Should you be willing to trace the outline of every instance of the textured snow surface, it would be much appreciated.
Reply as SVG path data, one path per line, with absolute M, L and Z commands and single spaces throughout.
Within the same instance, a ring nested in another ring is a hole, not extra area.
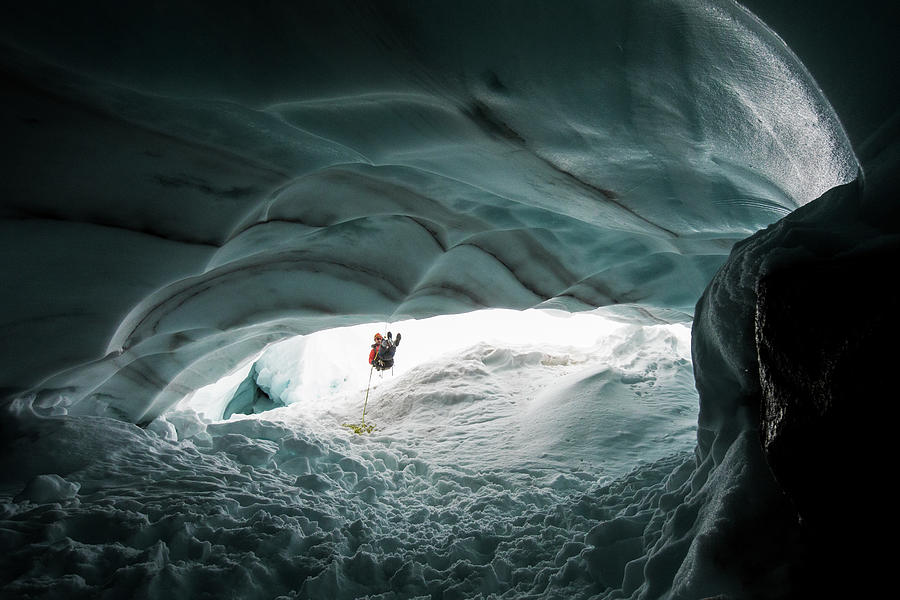
M 642 587 L 669 586 L 687 546 L 659 540 L 665 527 L 687 530 L 693 521 L 673 514 L 691 495 L 697 404 L 689 355 L 689 328 L 683 324 L 628 325 L 591 317 L 550 318 L 554 334 L 571 345 L 537 344 L 541 331 L 529 315 L 495 313 L 483 317 L 478 330 L 485 334 L 485 319 L 531 321 L 513 345 L 497 341 L 448 351 L 392 376 L 378 377 L 368 402 L 368 419 L 379 424 L 373 435 L 359 436 L 340 426 L 359 419 L 365 390 L 345 382 L 344 371 L 320 369 L 315 373 L 333 390 L 312 395 L 293 388 L 285 375 L 295 374 L 300 340 L 274 347 L 256 363 L 271 395 L 293 401 L 259 416 L 213 421 L 190 408 L 215 405 L 202 390 L 143 430 L 104 417 L 38 416 L 29 402 L 17 402 L 18 441 L 2 466 L 13 480 L 29 482 L 21 492 L 10 486 L 0 494 L 4 550 L 0 571 L 7 577 L 4 594 L 83 597 L 225 597 L 355 598 L 365 595 L 387 598 L 434 597 L 610 597 Z M 317 353 L 341 352 L 347 338 L 357 341 L 364 385 L 371 325 L 311 335 Z M 396 361 L 414 353 L 419 332 L 461 330 L 458 317 L 452 324 L 407 323 Z
M 629 324 L 612 321 L 603 310 L 579 314 L 495 310 L 392 324 L 388 328 L 403 334 L 392 371 L 373 374 L 365 362 L 372 334 L 385 325 L 363 325 L 316 333 L 272 346 L 252 365 L 256 385 L 270 398 L 289 407 L 268 411 L 263 418 L 296 414 L 333 424 L 359 423 L 366 404 L 366 421 L 377 425 L 377 435 L 399 435 L 436 460 L 449 455 L 454 464 L 470 468 L 543 471 L 581 467 L 588 478 L 626 473 L 637 461 L 655 460 L 676 450 L 691 447 L 696 437 L 697 405 L 690 359 L 690 330 L 687 324 Z M 178 415 L 190 410 L 206 420 L 219 420 L 247 367 L 219 383 L 197 391 L 150 425 L 161 430 Z M 446 439 L 453 439 L 452 451 L 445 446 Z

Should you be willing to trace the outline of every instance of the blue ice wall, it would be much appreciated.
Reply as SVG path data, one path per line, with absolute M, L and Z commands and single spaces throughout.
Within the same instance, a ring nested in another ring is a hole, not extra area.
M 20 144 L 4 147 L 4 248 L 11 294 L 4 299 L 3 387 L 14 391 L 38 387 L 52 397 L 138 421 L 146 420 L 276 339 L 337 325 L 458 312 L 491 306 L 521 309 L 543 305 L 578 311 L 611 304 L 634 304 L 691 315 L 695 301 L 733 243 L 857 174 L 857 162 L 841 123 L 809 73 L 787 46 L 755 17 L 733 2 L 647 2 L 629 3 L 432 3 L 414 9 L 397 2 L 282 3 L 253 7 L 237 4 L 147 5 L 39 3 L 12 7 L 2 26 L 7 130 Z

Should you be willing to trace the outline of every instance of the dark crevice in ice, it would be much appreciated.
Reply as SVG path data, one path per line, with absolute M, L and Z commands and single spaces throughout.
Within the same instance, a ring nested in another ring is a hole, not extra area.
M 213 248 L 220 248 L 221 244 L 216 240 L 206 240 L 198 238 L 191 238 L 175 235 L 173 231 L 163 231 L 147 227 L 128 225 L 113 220 L 105 219 L 100 215 L 73 217 L 47 208 L 40 210 L 17 208 L 10 214 L 5 214 L 0 219 L 8 221 L 51 221 L 59 223 L 100 227 L 143 235 L 171 242 Z
M 524 147 L 527 146 L 527 141 L 514 129 L 501 119 L 483 102 L 476 100 L 463 113 L 468 117 L 483 130 L 493 136 Z
M 230 419 L 233 414 L 242 414 L 246 415 L 259 414 L 277 408 L 285 406 L 284 402 L 277 398 L 273 398 L 257 383 L 258 376 L 257 367 L 254 363 L 248 375 L 238 387 L 227 404 L 222 415 L 222 419 Z
M 487 250 L 474 242 L 469 241 L 457 245 L 455 248 L 466 246 L 472 247 L 489 256 L 506 269 L 517 282 L 526 290 L 535 296 L 543 300 L 547 299 L 552 296 L 538 290 L 524 281 L 509 264 L 502 259 L 497 254 Z
M 227 188 L 217 188 L 210 182 L 202 178 L 183 173 L 173 175 L 158 174 L 154 176 L 154 180 L 161 185 L 165 187 L 178 188 L 191 188 L 211 197 L 238 198 L 255 197 L 262 191 L 252 186 L 234 186 Z
M 561 167 L 539 153 L 531 149 L 527 140 L 519 133 L 499 117 L 484 102 L 474 101 L 471 107 L 465 113 L 471 120 L 488 133 L 526 149 L 534 156 L 553 170 L 586 191 L 593 197 L 602 197 L 605 201 L 618 207 L 655 229 L 665 233 L 674 238 L 679 237 L 678 233 L 646 218 L 619 200 L 619 195 L 612 190 L 598 186 Z

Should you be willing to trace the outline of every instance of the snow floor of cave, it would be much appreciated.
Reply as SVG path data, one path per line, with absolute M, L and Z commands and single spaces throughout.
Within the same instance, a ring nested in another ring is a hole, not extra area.
M 622 577 L 626 562 L 643 560 L 621 552 L 624 539 L 605 533 L 610 522 L 627 518 L 627 539 L 638 522 L 653 536 L 652 503 L 683 485 L 696 437 L 697 403 L 690 359 L 690 328 L 684 324 L 624 324 L 588 316 L 539 315 L 546 323 L 504 325 L 507 314 L 494 312 L 467 332 L 457 321 L 408 322 L 391 325 L 403 334 L 394 374 L 375 374 L 367 405 L 367 420 L 378 426 L 371 435 L 355 435 L 340 424 L 359 421 L 369 372 L 365 359 L 375 325 L 352 327 L 291 340 L 271 348 L 258 359 L 259 381 L 289 405 L 257 415 L 214 418 L 250 367 L 188 397 L 145 430 L 106 418 L 37 416 L 25 402 L 18 403 L 18 417 L 29 434 L 14 452 L 23 485 L 0 489 L 3 593 L 82 597 L 121 593 L 173 597 L 229 591 L 247 597 L 353 598 L 367 595 L 390 598 L 436 595 L 446 598 L 483 595 L 510 598 L 556 590 L 565 597 L 596 597 L 598 573 Z

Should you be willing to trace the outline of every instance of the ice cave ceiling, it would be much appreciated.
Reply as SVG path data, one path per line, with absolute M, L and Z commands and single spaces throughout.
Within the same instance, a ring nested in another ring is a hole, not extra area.
M 3 282 L 0 384 L 7 394 L 29 389 L 65 400 L 70 410 L 113 414 L 138 422 L 148 420 L 192 389 L 209 382 L 272 341 L 337 325 L 468 311 L 476 308 L 549 306 L 575 310 L 620 303 L 670 319 L 688 319 L 703 289 L 736 242 L 857 174 L 859 149 L 895 109 L 888 78 L 870 76 L 897 64 L 879 51 L 891 21 L 827 13 L 816 36 L 803 35 L 803 3 L 748 2 L 754 12 L 779 24 L 782 37 L 798 36 L 801 58 L 755 16 L 734 2 L 445 2 L 408 10 L 402 2 L 339 2 L 226 5 L 96 2 L 89 11 L 77 4 L 33 2 L 6 8 L 0 31 L 3 120 Z M 829 63 L 839 34 L 847 61 Z M 868 58 L 859 70 L 847 66 L 860 55 Z

